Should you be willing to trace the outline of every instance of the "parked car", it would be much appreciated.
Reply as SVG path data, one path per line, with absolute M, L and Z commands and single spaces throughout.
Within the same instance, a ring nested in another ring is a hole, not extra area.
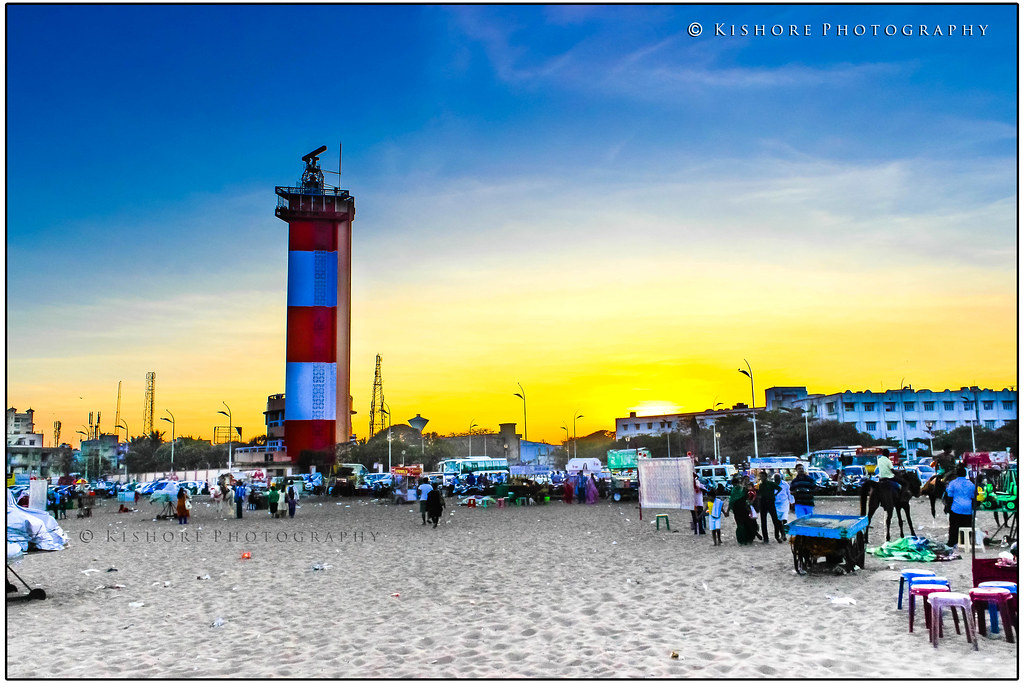
M 143 496 L 150 495 L 156 487 L 164 482 L 166 480 L 158 480 L 144 483 L 139 489 L 139 493 Z
M 867 472 L 865 467 L 860 465 L 850 465 L 843 468 L 840 483 L 840 492 L 845 495 L 858 495 L 863 485 L 864 480 L 868 477 Z
M 838 489 L 838 485 L 829 477 L 828 473 L 821 469 L 816 467 L 808 467 L 805 472 L 815 481 L 815 488 L 814 495 L 831 495 L 837 493 Z
M 928 465 L 920 464 L 906 467 L 906 471 L 917 473 L 922 485 L 927 482 L 930 478 L 936 474 L 936 470 Z

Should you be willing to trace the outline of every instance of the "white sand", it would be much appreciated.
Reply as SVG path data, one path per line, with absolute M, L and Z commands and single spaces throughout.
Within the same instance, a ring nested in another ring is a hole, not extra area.
M 947 634 L 937 651 L 931 647 L 922 619 L 909 635 L 906 610 L 896 611 L 898 570 L 910 564 L 868 557 L 866 570 L 848 576 L 795 575 L 788 543 L 737 547 L 732 518 L 724 519 L 722 548 L 688 531 L 688 512 L 671 511 L 672 532 L 654 529 L 652 509 L 639 520 L 635 503 L 475 509 L 448 507 L 440 528 L 422 527 L 417 507 L 370 504 L 363 499 L 305 499 L 295 519 L 271 520 L 266 513 L 246 512 L 244 520 L 224 519 L 200 499 L 189 527 L 152 519 L 156 509 L 143 502 L 140 513 L 116 514 L 117 502 L 106 502 L 91 519 L 61 521 L 73 542 L 66 552 L 29 556 L 14 567 L 29 583 L 46 589 L 48 600 L 7 602 L 7 674 L 14 677 L 514 677 L 1015 678 L 1017 646 L 990 634 L 975 653 L 947 619 Z M 951 579 L 954 589 L 970 586 L 970 555 L 961 561 L 923 565 Z M 919 532 L 940 540 L 945 538 L 945 516 L 933 520 L 920 499 L 914 507 Z M 854 498 L 819 499 L 818 513 L 856 514 Z M 873 543 L 885 538 L 881 520 L 875 518 Z M 828 596 L 854 598 L 855 606 L 832 604 Z M 91 543 L 81 542 L 82 531 L 93 532 Z M 321 572 L 310 569 L 316 563 L 332 565 Z

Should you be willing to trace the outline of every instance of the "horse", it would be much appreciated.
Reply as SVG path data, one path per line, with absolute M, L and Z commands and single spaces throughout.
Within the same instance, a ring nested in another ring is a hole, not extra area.
M 928 496 L 930 502 L 931 512 L 933 519 L 936 515 L 936 501 L 941 500 L 944 495 L 947 483 L 946 478 L 937 474 L 931 477 L 924 485 L 921 489 L 921 494 Z
M 879 506 L 883 507 L 886 512 L 886 541 L 891 541 L 891 522 L 893 510 L 896 510 L 900 531 L 900 536 L 904 537 L 902 516 L 901 512 L 905 512 L 911 535 L 915 536 L 910 510 L 910 498 L 919 496 L 921 487 L 920 480 L 914 472 L 898 471 L 894 475 L 894 479 L 901 484 L 899 495 L 894 497 L 892 488 L 888 485 L 880 486 L 878 481 L 872 480 L 865 480 L 861 490 L 861 516 L 864 516 L 867 508 L 868 526 L 864 531 L 866 544 L 872 516 Z M 867 504 L 870 496 L 870 508 Z

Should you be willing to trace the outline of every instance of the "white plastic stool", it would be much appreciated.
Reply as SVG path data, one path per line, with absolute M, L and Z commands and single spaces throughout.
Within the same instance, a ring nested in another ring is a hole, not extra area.
M 968 543 L 974 546 L 978 550 L 984 552 L 984 545 L 977 543 L 977 534 L 971 527 L 960 527 L 959 532 L 958 545 L 967 549 Z

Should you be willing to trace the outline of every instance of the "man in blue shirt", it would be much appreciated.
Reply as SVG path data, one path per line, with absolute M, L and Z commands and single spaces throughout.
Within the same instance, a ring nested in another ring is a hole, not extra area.
M 973 505 L 977 492 L 977 486 L 967 478 L 967 470 L 962 464 L 956 467 L 956 477 L 946 486 L 945 497 L 950 499 L 949 526 L 947 545 L 952 546 L 956 545 L 958 540 L 958 529 L 962 527 L 971 527 Z

